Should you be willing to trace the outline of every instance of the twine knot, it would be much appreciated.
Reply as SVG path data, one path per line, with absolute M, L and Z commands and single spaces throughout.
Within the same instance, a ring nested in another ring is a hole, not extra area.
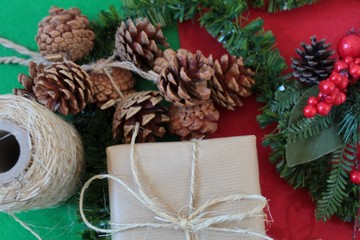
M 179 218 L 178 225 L 180 228 L 181 229 L 188 232 L 194 232 L 193 228 L 188 218 L 183 216 L 184 217 Z
M 194 208 L 194 204 L 196 169 L 198 158 L 198 140 L 193 140 L 193 149 L 192 153 L 193 159 L 191 168 L 189 214 L 186 216 L 169 213 L 163 209 L 152 199 L 145 193 L 139 177 L 134 145 L 136 136 L 139 129 L 139 123 L 136 123 L 135 129 L 131 140 L 130 153 L 131 168 L 135 185 L 135 191 L 124 182 L 115 176 L 107 174 L 102 174 L 94 176 L 85 183 L 80 194 L 79 206 L 80 214 L 85 224 L 90 228 L 98 232 L 109 234 L 113 234 L 119 232 L 139 228 L 156 228 L 179 229 L 183 230 L 186 240 L 193 240 L 197 239 L 197 233 L 201 231 L 208 231 L 224 233 L 228 233 L 251 236 L 269 240 L 273 239 L 263 234 L 252 231 L 249 229 L 244 229 L 237 227 L 222 227 L 221 224 L 226 223 L 238 223 L 247 218 L 264 218 L 263 210 L 267 205 L 267 199 L 260 195 L 248 195 L 236 194 L 223 197 L 218 197 L 207 201 L 198 208 Z M 123 186 L 128 192 L 150 211 L 154 213 L 156 219 L 161 222 L 139 223 L 128 223 L 120 224 L 114 223 L 113 229 L 105 229 L 99 228 L 91 224 L 87 219 L 84 213 L 83 207 L 84 195 L 85 191 L 95 179 L 111 179 Z M 208 216 L 209 212 L 208 209 L 222 203 L 242 201 L 244 200 L 251 200 L 257 202 L 256 206 L 244 212 L 228 213 L 212 216 Z

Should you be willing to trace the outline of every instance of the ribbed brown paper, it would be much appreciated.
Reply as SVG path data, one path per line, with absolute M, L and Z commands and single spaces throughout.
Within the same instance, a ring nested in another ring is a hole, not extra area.
M 233 194 L 261 194 L 259 182 L 257 153 L 255 136 L 242 136 L 240 137 L 233 137 L 203 140 L 198 143 L 199 148 L 194 207 L 198 207 L 208 200 L 221 196 L 225 196 Z M 148 195 L 162 205 L 165 211 L 187 216 L 189 209 L 190 180 L 193 142 L 170 142 L 168 143 L 154 143 L 136 144 L 135 148 L 138 164 L 138 173 L 145 190 Z M 111 223 L 154 223 L 159 222 L 151 212 L 143 206 L 119 184 L 110 180 L 109 184 L 110 198 Z M 119 178 L 126 182 L 130 187 L 134 186 L 130 163 L 130 145 L 118 145 L 107 148 L 108 166 L 109 174 Z M 139 228 L 113 234 L 113 240 L 129 240 L 134 239 L 161 240 L 165 239 L 178 240 L 185 239 L 183 231 L 179 229 Z M 211 207 L 209 217 L 230 212 L 241 212 L 253 208 L 257 203 L 253 201 L 246 200 L 238 202 L 226 203 Z M 265 235 L 264 218 L 258 219 L 245 219 L 236 225 L 222 224 L 228 227 L 238 227 L 251 230 Z M 212 240 L 255 239 L 247 236 L 203 231 L 198 233 L 199 240 Z M 116 230 L 116 225 L 112 226 Z

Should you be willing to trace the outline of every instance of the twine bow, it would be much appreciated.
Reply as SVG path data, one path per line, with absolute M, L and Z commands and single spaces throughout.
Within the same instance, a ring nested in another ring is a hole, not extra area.
M 246 195 L 236 194 L 223 197 L 219 197 L 206 201 L 203 205 L 194 210 L 194 200 L 196 172 L 198 157 L 198 140 L 192 140 L 193 144 L 193 152 L 192 150 L 193 160 L 191 170 L 190 198 L 189 203 L 189 214 L 186 216 L 180 216 L 177 214 L 172 214 L 165 211 L 145 193 L 139 179 L 137 164 L 135 153 L 135 140 L 140 126 L 137 122 L 131 142 L 130 158 L 133 177 L 136 186 L 136 190 L 131 189 L 128 185 L 118 178 L 108 174 L 103 174 L 97 175 L 89 179 L 84 185 L 81 191 L 79 207 L 81 216 L 85 224 L 90 228 L 98 232 L 110 234 L 138 228 L 156 228 L 179 229 L 183 231 L 187 240 L 194 240 L 198 239 L 197 234 L 201 231 L 208 231 L 246 235 L 271 240 L 268 236 L 246 229 L 234 227 L 218 227 L 219 224 L 234 222 L 240 222 L 247 218 L 263 218 L 263 210 L 267 205 L 267 199 L 260 195 Z M 83 204 L 85 191 L 95 179 L 111 179 L 123 186 L 128 192 L 150 211 L 154 213 L 159 222 L 149 223 L 135 223 L 113 224 L 113 229 L 105 229 L 99 228 L 91 224 L 87 219 L 84 213 Z M 258 202 L 257 206 L 247 211 L 238 213 L 227 213 L 212 217 L 207 217 L 207 210 L 211 207 L 222 203 L 231 202 L 239 202 L 243 200 L 252 200 Z

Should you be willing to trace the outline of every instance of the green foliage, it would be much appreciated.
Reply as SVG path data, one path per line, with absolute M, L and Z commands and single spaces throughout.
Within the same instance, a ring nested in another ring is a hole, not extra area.
M 286 0 L 288 1 L 280 0 L 270 0 L 267 8 L 269 12 L 275 12 L 280 11 L 289 10 L 303 6 L 309 4 L 315 3 L 318 1 L 316 0 Z
M 290 167 L 287 163 L 286 154 L 286 148 L 290 142 L 297 141 L 308 138 L 315 135 L 320 131 L 334 125 L 335 122 L 347 121 L 344 119 L 356 119 L 356 123 L 359 118 L 356 113 L 360 113 L 354 100 L 360 103 L 360 99 L 355 100 L 359 94 L 358 86 L 351 84 L 348 94 L 348 99 L 346 103 L 334 109 L 331 115 L 324 117 L 317 116 L 311 119 L 304 118 L 300 115 L 293 117 L 295 121 L 291 124 L 289 124 L 291 113 L 299 102 L 302 95 L 306 100 L 306 88 L 301 85 L 296 81 L 285 82 L 281 88 L 274 88 L 273 97 L 262 110 L 262 114 L 257 117 L 261 127 L 267 126 L 273 123 L 277 123 L 276 129 L 270 134 L 266 135 L 263 141 L 263 145 L 271 147 L 270 162 L 274 164 L 280 176 L 295 188 L 306 188 L 314 200 L 322 204 L 318 211 L 318 218 L 325 220 L 320 216 L 327 216 L 327 218 L 335 214 L 347 220 L 351 220 L 353 216 L 356 216 L 358 204 L 358 187 L 350 183 L 348 176 L 349 167 L 353 165 L 353 159 L 349 153 L 356 151 L 349 144 L 341 155 L 336 152 L 321 157 L 311 162 Z M 333 198 L 339 200 L 339 193 L 341 196 L 341 206 L 334 209 L 330 207 L 334 204 Z M 344 198 L 341 194 L 343 192 L 347 193 L 348 197 Z M 313 95 L 312 91 L 308 91 L 308 95 Z M 343 141 L 347 143 L 351 143 L 351 141 L 344 141 L 345 137 L 343 137 Z M 337 193 L 331 194 L 332 189 Z M 352 128 L 344 127 L 347 130 Z M 346 112 L 350 116 L 345 116 Z M 328 203 L 326 199 L 330 199 Z M 341 158 L 335 158 L 341 156 Z
M 358 84 L 350 85 L 347 91 L 347 101 L 343 104 L 338 107 L 337 111 L 337 115 L 340 116 L 338 120 L 339 120 L 340 133 L 343 137 L 344 141 L 348 143 L 358 143 L 360 140 L 359 136 L 360 116 L 360 99 L 359 82 Z
M 329 219 L 333 214 L 337 213 L 338 209 L 341 208 L 344 199 L 348 197 L 348 193 L 346 190 L 349 184 L 348 177 L 348 172 L 351 171 L 356 155 L 356 146 L 346 145 L 344 147 L 334 152 L 332 156 L 332 169 L 330 173 L 329 177 L 327 181 L 327 189 L 322 193 L 322 198 L 318 200 L 317 204 L 316 215 L 317 219 L 320 219 L 325 221 Z
M 89 179 L 93 176 L 107 171 L 106 162 L 106 147 L 114 144 L 112 137 L 112 127 L 111 125 L 114 109 L 101 110 L 96 106 L 92 105 L 87 107 L 84 111 L 79 114 L 75 115 L 71 121 L 79 132 L 82 137 L 85 152 L 86 168 L 86 174 L 85 179 Z M 85 196 L 84 207 L 84 212 L 91 223 L 102 228 L 108 228 L 108 222 L 110 217 L 110 213 L 106 206 L 109 206 L 108 197 L 108 186 L 106 181 L 95 181 L 89 188 Z M 102 239 L 93 231 L 89 230 L 85 230 L 83 234 L 83 239 Z
M 84 63 L 88 63 L 94 60 L 98 60 L 112 55 L 115 47 L 115 34 L 118 27 L 122 19 L 118 10 L 114 6 L 110 6 L 108 11 L 101 11 L 98 16 L 98 20 L 90 22 L 90 28 L 94 31 L 95 35 L 94 46 L 92 51 L 88 57 L 84 59 Z
M 324 130 L 332 126 L 333 122 L 333 117 L 330 113 L 329 115 L 324 117 L 320 116 L 319 115 L 312 118 L 303 118 L 300 120 L 294 123 L 290 124 L 290 125 L 287 129 L 286 136 L 287 134 L 287 143 L 293 143 L 306 140 L 307 139 L 311 137 L 313 137 L 319 134 Z
M 271 109 L 274 113 L 281 114 L 285 111 L 287 110 L 291 110 L 294 105 L 298 102 L 303 93 L 302 88 L 298 82 L 296 81 L 292 81 L 282 86 L 283 91 L 281 90 L 276 91 L 274 95 L 274 99 L 271 104 Z

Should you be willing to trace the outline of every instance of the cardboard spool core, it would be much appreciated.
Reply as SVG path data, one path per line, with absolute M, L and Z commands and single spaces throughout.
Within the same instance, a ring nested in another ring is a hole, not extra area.
M 0 184 L 8 183 L 11 182 L 19 176 L 26 168 L 29 164 L 30 160 L 30 150 L 31 146 L 30 141 L 30 137 L 28 132 L 17 125 L 11 122 L 4 120 L 0 120 Z

